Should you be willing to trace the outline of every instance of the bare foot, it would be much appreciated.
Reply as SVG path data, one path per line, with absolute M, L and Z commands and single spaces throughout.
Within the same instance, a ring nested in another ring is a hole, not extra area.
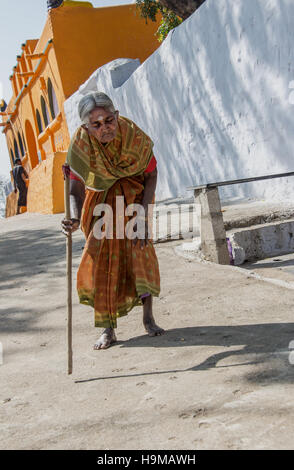
M 144 321 L 144 325 L 145 329 L 149 336 L 153 337 L 154 336 L 159 336 L 164 334 L 165 332 L 166 331 L 155 324 L 154 320 L 152 321 Z
M 111 345 L 112 344 L 116 342 L 117 340 L 114 330 L 115 329 L 110 328 L 106 328 L 103 332 L 99 339 L 96 341 L 93 348 L 94 350 L 105 349 L 109 348 Z
M 150 294 L 150 296 L 143 299 L 143 323 L 146 331 L 148 335 L 153 337 L 156 336 L 162 335 L 166 332 L 163 329 L 156 325 L 153 315 L 152 310 L 152 297 Z

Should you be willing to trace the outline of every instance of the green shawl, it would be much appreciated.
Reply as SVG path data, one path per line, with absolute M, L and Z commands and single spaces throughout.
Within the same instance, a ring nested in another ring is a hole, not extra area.
M 82 179 L 87 188 L 95 190 L 108 190 L 118 179 L 142 174 L 147 167 L 153 155 L 153 142 L 135 123 L 124 117 L 119 117 L 117 134 L 114 140 L 104 146 L 95 137 L 91 136 L 83 126 L 79 127 L 72 138 L 67 155 L 66 161 L 75 174 Z

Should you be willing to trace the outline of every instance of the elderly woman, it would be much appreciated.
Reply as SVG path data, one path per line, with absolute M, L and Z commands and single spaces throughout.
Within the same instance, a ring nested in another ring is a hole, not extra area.
M 126 315 L 134 306 L 143 304 L 143 324 L 149 336 L 161 335 L 165 331 L 156 325 L 152 311 L 152 297 L 160 294 L 160 279 L 158 263 L 152 242 L 148 236 L 148 207 L 154 200 L 157 177 L 156 161 L 152 150 L 153 144 L 150 138 L 132 121 L 119 115 L 108 96 L 100 92 L 93 92 L 84 96 L 80 101 L 78 111 L 82 123 L 73 136 L 67 156 L 67 163 L 70 168 L 70 193 L 71 219 L 62 221 L 63 231 L 67 234 L 81 228 L 86 238 L 86 242 L 77 275 L 77 287 L 80 303 L 94 307 L 95 325 L 104 329 L 100 337 L 94 345 L 94 349 L 106 349 L 116 341 L 115 329 L 117 325 L 117 318 Z M 143 219 L 144 234 L 139 236 L 138 221 L 142 224 Z M 142 208 L 132 215 L 129 209 L 133 207 Z M 141 206 L 131 206 L 133 203 Z

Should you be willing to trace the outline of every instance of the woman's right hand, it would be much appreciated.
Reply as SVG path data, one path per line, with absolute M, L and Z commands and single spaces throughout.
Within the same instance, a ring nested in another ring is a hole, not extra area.
M 77 219 L 63 219 L 61 223 L 62 229 L 62 233 L 63 233 L 67 236 L 68 236 L 79 228 L 80 224 L 80 221 Z

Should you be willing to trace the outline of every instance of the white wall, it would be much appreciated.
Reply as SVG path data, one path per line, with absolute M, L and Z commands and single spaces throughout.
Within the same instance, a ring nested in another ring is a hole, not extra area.
M 207 0 L 193 15 L 171 33 L 158 50 L 141 65 L 121 87 L 115 89 L 111 87 L 110 70 L 111 64 L 107 64 L 93 74 L 90 88 L 106 92 L 113 100 L 120 113 L 132 119 L 150 135 L 155 143 L 155 154 L 158 160 L 159 178 L 157 193 L 158 201 L 169 197 L 190 196 L 185 187 L 197 184 L 285 172 L 294 170 L 294 108 L 289 85 L 294 78 L 294 0 Z M 221 191 L 221 197 L 253 197 L 270 200 L 294 200 L 294 177 L 225 187 Z M 82 94 L 78 91 L 64 103 L 69 127 L 71 134 L 80 123 L 75 109 Z

